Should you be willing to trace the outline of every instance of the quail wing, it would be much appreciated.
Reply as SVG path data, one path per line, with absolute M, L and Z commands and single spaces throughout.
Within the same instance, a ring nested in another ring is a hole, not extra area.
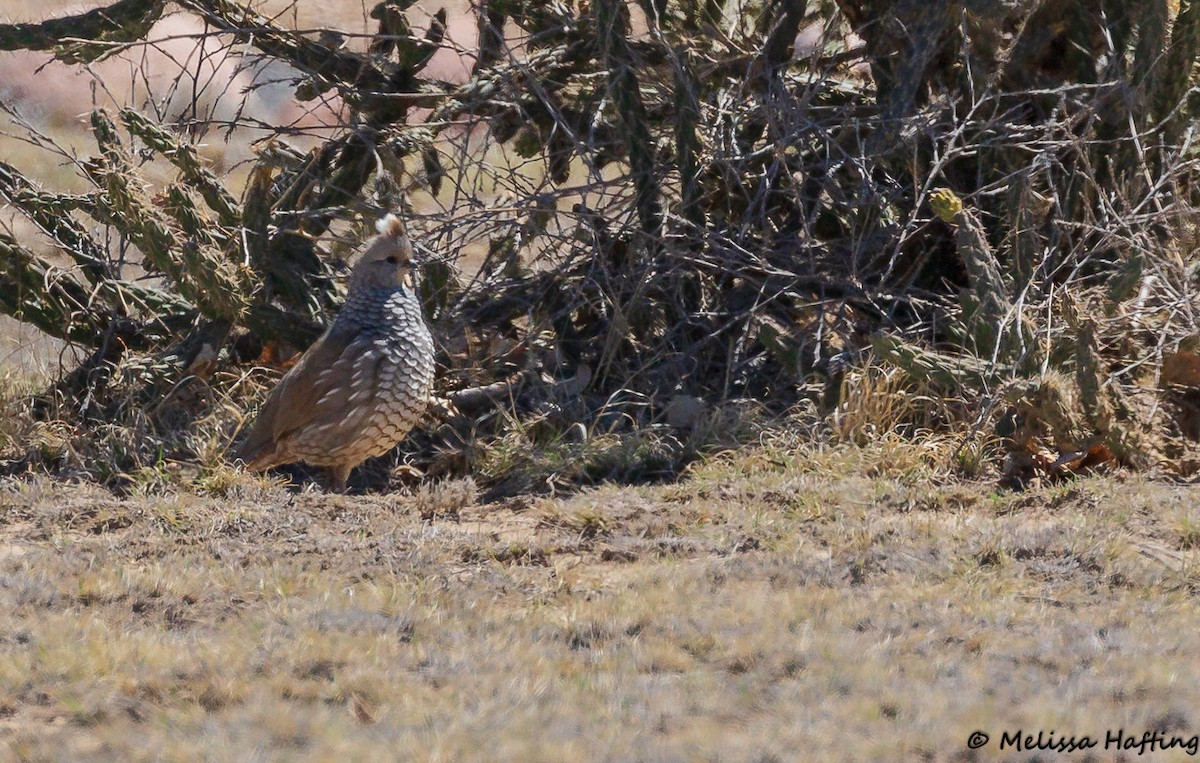
M 270 394 L 248 436 L 236 455 L 252 469 L 264 469 L 298 459 L 291 451 L 291 444 L 302 438 L 319 437 L 323 448 L 333 453 L 356 436 L 364 418 L 374 407 L 375 387 L 372 381 L 384 356 L 377 344 L 353 329 L 344 330 L 335 325 L 308 349 L 297 364 L 284 376 Z

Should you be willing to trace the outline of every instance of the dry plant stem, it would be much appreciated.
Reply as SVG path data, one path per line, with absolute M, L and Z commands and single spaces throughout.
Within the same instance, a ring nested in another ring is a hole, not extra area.
M 627 135 L 625 146 L 628 153 L 636 195 L 635 205 L 644 237 L 644 244 L 653 256 L 661 242 L 662 223 L 661 200 L 653 154 L 653 145 L 635 71 L 637 66 L 625 36 L 629 21 L 625 5 L 619 0 L 597 0 L 594 5 L 600 46 L 608 72 L 608 87 Z

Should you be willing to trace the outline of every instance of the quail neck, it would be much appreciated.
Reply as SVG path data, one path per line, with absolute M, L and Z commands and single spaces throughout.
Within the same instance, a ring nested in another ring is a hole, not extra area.
M 407 343 L 415 341 L 419 345 L 418 350 L 427 349 L 432 354 L 432 340 L 427 326 L 423 320 L 419 301 L 412 288 L 403 285 L 392 288 L 372 288 L 351 290 L 343 307 L 335 319 L 335 325 L 340 324 L 339 328 L 350 328 L 358 332 L 377 334 Z

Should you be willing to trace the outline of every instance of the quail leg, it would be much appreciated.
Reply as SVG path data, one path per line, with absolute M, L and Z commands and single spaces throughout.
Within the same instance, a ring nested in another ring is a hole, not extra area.
M 353 467 L 350 465 L 342 464 L 335 466 L 330 466 L 327 470 L 329 491 L 339 493 L 347 493 L 347 482 L 349 475 Z

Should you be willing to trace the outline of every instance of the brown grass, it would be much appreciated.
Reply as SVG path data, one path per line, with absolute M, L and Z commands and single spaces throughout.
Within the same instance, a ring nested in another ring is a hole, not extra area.
M 469 479 L 427 485 L 415 494 L 345 497 L 290 491 L 269 479 L 234 476 L 218 498 L 181 490 L 120 499 L 96 488 L 31 479 L 0 485 L 0 742 L 18 759 L 385 759 L 397 754 L 430 760 L 793 760 L 966 760 L 965 739 L 977 728 L 994 736 L 1015 727 L 1100 736 L 1109 728 L 1192 731 L 1200 693 L 1185 677 L 1195 672 L 1196 513 L 1189 489 L 1112 476 L 1015 495 L 948 478 L 945 470 L 895 460 L 891 446 L 816 448 L 778 439 L 695 464 L 679 483 L 647 487 L 604 486 L 562 499 L 521 497 L 483 504 Z

